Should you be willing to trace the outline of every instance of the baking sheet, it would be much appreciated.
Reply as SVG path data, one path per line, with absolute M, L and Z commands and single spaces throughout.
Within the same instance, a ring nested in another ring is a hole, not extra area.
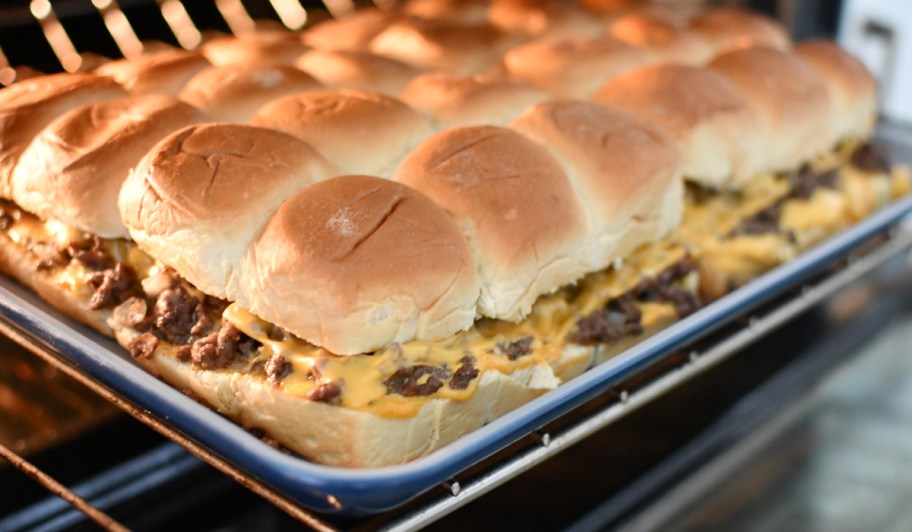
M 473 464 L 612 387 L 616 383 L 804 282 L 872 237 L 892 227 L 912 212 L 912 195 L 884 209 L 859 224 L 759 278 L 607 362 L 430 455 L 404 465 L 372 469 L 351 470 L 313 464 L 270 447 L 230 421 L 140 369 L 115 342 L 63 316 L 26 289 L 11 280 L 0 277 L 0 320 L 93 380 L 238 469 L 298 504 L 323 512 L 350 514 L 376 513 L 393 508 L 438 485 Z M 912 144 L 903 131 L 884 127 L 880 135 L 888 144 L 896 161 L 912 161 Z

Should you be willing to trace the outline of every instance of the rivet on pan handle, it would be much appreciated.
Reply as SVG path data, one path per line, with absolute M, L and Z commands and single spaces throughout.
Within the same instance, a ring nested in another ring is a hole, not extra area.
M 181 47 L 188 49 L 194 49 L 201 43 L 202 37 L 200 31 L 193 22 L 181 0 L 157 0 L 158 6 L 163 18 L 176 38 Z
M 49 0 L 32 0 L 29 5 L 30 12 L 38 22 L 48 42 L 61 65 L 67 72 L 74 72 L 78 71 L 83 61 L 54 11 Z
M 55 495 L 65 500 L 105 530 L 116 531 L 127 531 L 128 529 L 102 511 L 68 489 L 63 485 L 11 450 L 0 444 L 0 458 L 8 462 L 17 469 Z
M 297 30 L 303 27 L 307 22 L 308 14 L 299 1 L 295 0 L 269 0 L 271 5 L 279 17 L 281 21 L 288 29 Z
M 143 51 L 143 45 L 126 16 L 120 7 L 116 0 L 92 0 L 92 4 L 94 5 L 101 15 L 105 25 L 120 51 L 125 58 L 131 58 L 140 55 Z
M 215 0 L 215 6 L 227 24 L 231 32 L 236 35 L 246 34 L 255 31 L 255 22 L 246 9 L 241 0 Z

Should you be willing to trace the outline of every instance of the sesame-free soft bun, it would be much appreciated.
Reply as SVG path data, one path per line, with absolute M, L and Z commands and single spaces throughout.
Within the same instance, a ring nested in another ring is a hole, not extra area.
M 625 74 L 607 83 L 593 97 L 593 101 L 628 111 L 670 132 L 680 143 L 683 158 L 682 169 L 684 178 L 711 188 L 737 188 L 757 174 L 751 160 L 753 151 L 762 138 L 758 133 L 759 121 L 748 101 L 725 77 L 711 70 L 692 66 L 664 64 L 648 66 Z
M 126 96 L 126 91 L 110 78 L 88 73 L 73 74 L 58 74 L 37 76 L 20 81 L 0 91 L 0 197 L 9 198 L 9 180 L 20 155 L 32 139 L 49 123 L 58 116 L 76 107 L 93 103 Z
M 336 50 L 363 51 L 367 49 L 371 40 L 394 20 L 402 16 L 396 13 L 375 8 L 367 8 L 357 10 L 337 19 L 327 19 L 302 32 L 300 41 L 309 46 L 323 50 Z
M 123 221 L 133 239 L 153 256 L 170 266 L 199 289 L 211 295 L 225 297 L 228 288 L 239 281 L 237 269 L 250 244 L 281 203 L 298 189 L 336 174 L 335 169 L 317 152 L 301 141 L 280 131 L 234 124 L 201 124 L 187 127 L 165 138 L 146 155 L 125 182 L 119 196 L 119 207 Z
M 247 254 L 243 267 L 243 281 L 229 297 L 262 318 L 338 355 L 347 355 L 370 352 L 394 342 L 442 339 L 473 325 L 479 284 L 474 261 L 464 236 L 443 209 L 421 193 L 396 182 L 368 176 L 341 176 L 306 187 L 286 200 L 268 222 Z
M 636 47 L 648 50 L 661 62 L 700 65 L 709 61 L 715 54 L 713 47 L 700 35 L 677 24 L 674 20 L 648 12 L 638 12 L 626 15 L 613 22 L 607 31 L 610 36 Z
M 492 25 L 503 31 L 531 36 L 556 35 L 594 36 L 602 31 L 603 25 L 599 19 L 590 15 L 568 2 L 542 2 L 534 0 L 493 0 L 489 9 L 488 18 Z
M 238 36 L 220 36 L 204 42 L 200 49 L 201 53 L 213 64 L 218 66 L 233 65 L 251 65 L 255 66 L 272 65 L 291 65 L 296 58 L 309 49 L 307 45 L 303 44 L 297 34 L 291 32 L 271 30 L 272 31 L 259 31 Z
M 513 130 L 491 126 L 475 126 L 447 130 L 430 138 L 413 151 L 398 170 L 394 179 L 425 193 L 452 216 L 467 237 L 476 259 L 481 280 L 481 295 L 477 308 L 482 316 L 517 321 L 527 314 L 538 296 L 553 291 L 582 277 L 587 271 L 587 259 L 578 251 L 589 239 L 586 215 L 567 175 L 547 150 Z
M 291 94 L 319 89 L 323 86 L 310 75 L 298 69 L 287 66 L 274 66 L 231 65 L 207 67 L 189 80 L 179 94 L 180 99 L 204 111 L 217 121 L 244 123 L 249 121 L 257 110 L 265 104 L 274 99 Z
M 469 74 L 486 71 L 506 49 L 518 43 L 520 39 L 503 33 L 489 25 L 457 25 L 418 19 L 396 21 L 375 37 L 371 42 L 370 49 L 373 53 L 392 58 L 419 68 L 430 70 L 437 69 L 456 73 Z
M 409 0 L 402 5 L 402 12 L 412 17 L 456 24 L 473 25 L 486 23 L 488 19 L 488 12 L 489 2 L 485 0 Z
M 831 108 L 829 91 L 823 80 L 812 67 L 794 55 L 766 47 L 755 47 L 729 52 L 713 60 L 708 67 L 730 80 L 752 106 L 760 121 L 761 141 L 755 145 L 755 159 L 761 171 L 785 171 L 793 169 L 832 146 L 837 136 L 829 115 Z
M 790 49 L 791 41 L 786 30 L 782 24 L 775 20 L 758 13 L 743 9 L 731 7 L 719 7 L 708 12 L 693 21 L 690 28 L 709 42 L 714 49 L 716 55 L 733 50 L 760 46 L 783 50 Z
M 504 71 L 510 78 L 541 89 L 557 96 L 581 98 L 588 97 L 609 80 L 625 72 L 651 63 L 654 59 L 649 53 L 609 37 L 586 37 L 550 36 L 541 38 L 517 47 L 504 54 L 501 61 Z
M 123 238 L 129 236 L 117 208 L 118 195 L 122 184 L 130 171 L 155 144 L 170 133 L 189 125 L 205 121 L 206 115 L 193 107 L 168 96 L 160 95 L 140 95 L 92 104 L 74 109 L 54 120 L 32 141 L 23 153 L 11 179 L 11 197 L 18 205 L 44 219 L 56 219 L 71 227 L 96 234 L 104 238 Z
M 794 53 L 813 68 L 825 81 L 830 91 L 833 108 L 830 112 L 838 138 L 864 138 L 868 136 L 876 123 L 877 101 L 877 87 L 876 80 L 859 60 L 831 41 L 820 39 L 800 43 L 794 49 Z
M 631 114 L 594 103 L 571 100 L 551 100 L 532 107 L 514 121 L 510 126 L 549 149 L 570 177 L 588 213 L 593 239 L 585 246 L 592 271 L 602 270 L 615 260 L 624 257 L 641 244 L 653 241 L 669 233 L 679 223 L 683 201 L 682 183 L 680 177 L 680 154 L 675 140 L 665 131 Z
M 492 125 L 505 126 L 527 108 L 548 98 L 548 94 L 536 88 L 508 80 L 481 75 L 467 76 L 438 72 L 418 76 L 409 83 L 401 93 L 401 99 L 414 108 L 430 116 L 436 128 L 441 130 L 459 126 L 476 125 Z
M 176 96 L 187 81 L 197 73 L 210 65 L 206 58 L 198 53 L 177 49 L 167 49 L 159 51 L 147 53 L 137 57 L 113 61 L 103 64 L 95 70 L 96 73 L 112 77 L 132 94 L 144 94 L 155 93 Z
M 336 166 L 342 174 L 353 173 L 366 173 L 382 177 L 390 177 L 411 149 L 433 133 L 429 120 L 418 112 L 396 99 L 377 93 L 344 89 L 333 89 L 291 95 L 271 102 L 259 110 L 250 122 L 255 125 L 280 130 L 297 137 L 318 151 Z
M 350 88 L 373 91 L 396 97 L 412 79 L 424 71 L 396 60 L 366 52 L 335 50 L 312 50 L 300 56 L 295 62 L 295 66 L 310 74 L 326 87 Z

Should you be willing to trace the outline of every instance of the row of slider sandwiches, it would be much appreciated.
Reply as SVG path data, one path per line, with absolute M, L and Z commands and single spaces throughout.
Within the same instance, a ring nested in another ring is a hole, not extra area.
M 461 2 L 418 0 L 393 11 L 366 10 L 297 34 L 270 29 L 242 37 L 214 37 L 196 52 L 168 49 L 99 65 L 94 72 L 40 76 L 0 90 L 0 267 L 61 310 L 121 342 L 136 361 L 165 380 L 304 457 L 333 466 L 368 467 L 401 463 L 429 453 L 616 354 L 908 192 L 909 173 L 891 166 L 867 140 L 876 119 L 876 85 L 861 63 L 828 41 L 792 44 L 776 22 L 744 11 L 722 9 L 692 18 L 640 3 L 591 0 L 585 3 Z

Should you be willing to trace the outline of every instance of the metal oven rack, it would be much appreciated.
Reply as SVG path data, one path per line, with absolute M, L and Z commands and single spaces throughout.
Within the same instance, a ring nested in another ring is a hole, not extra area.
M 889 260 L 912 249 L 912 224 L 900 223 L 829 266 L 825 274 L 793 288 L 788 294 L 747 315 L 690 348 L 634 375 L 591 402 L 517 442 L 394 512 L 359 521 L 360 526 L 393 530 L 411 530 L 433 522 L 521 474 L 717 364 Z M 127 402 L 21 331 L 15 323 L 0 322 L 0 331 L 27 347 L 41 357 L 139 419 L 185 447 L 193 453 L 308 525 L 318 529 L 336 529 L 336 520 L 304 510 L 275 491 L 164 424 L 149 413 Z M 16 23 L 15 16 L 35 19 L 64 69 L 78 70 L 80 64 L 71 58 L 77 51 L 60 20 L 97 10 L 122 54 L 126 56 L 138 53 L 138 38 L 122 8 L 138 2 L 112 0 L 92 2 L 56 2 L 54 6 L 45 0 L 33 0 L 27 13 L 20 10 L 0 24 Z M 179 0 L 157 0 L 156 5 L 179 45 L 190 48 L 198 44 L 199 30 Z M 253 19 L 240 0 L 215 0 L 214 5 L 230 30 L 237 34 L 254 27 Z M 308 14 L 297 1 L 270 0 L 275 15 L 287 26 L 297 30 L 307 19 Z M 881 130 L 883 138 L 912 150 L 912 134 L 888 127 Z M 11 83 L 17 76 L 0 49 L 0 83 Z M 349 0 L 326 1 L 326 6 L 333 15 L 354 8 Z

